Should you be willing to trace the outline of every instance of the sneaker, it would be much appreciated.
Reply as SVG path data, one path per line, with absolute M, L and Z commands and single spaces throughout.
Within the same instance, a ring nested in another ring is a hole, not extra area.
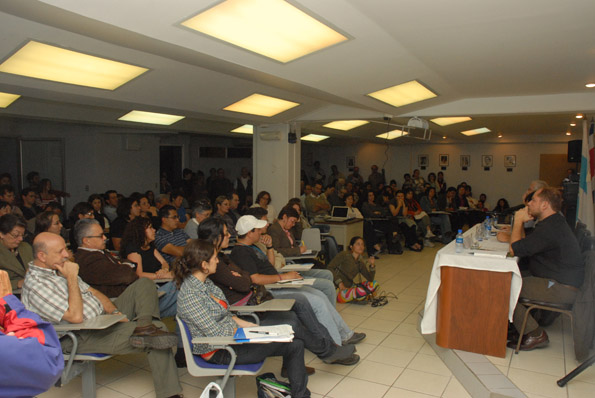
M 160 329 L 152 324 L 147 326 L 135 328 L 129 340 L 130 345 L 136 348 L 168 349 L 177 346 L 178 338 L 174 333 L 167 332 Z
M 356 344 L 360 342 L 366 338 L 366 333 L 354 332 L 354 334 L 347 340 L 343 342 L 343 345 Z
M 347 358 L 337 359 L 331 362 L 327 362 L 327 359 L 322 361 L 328 364 L 336 364 L 350 366 L 354 365 L 358 363 L 360 359 L 359 355 L 355 354 L 353 354 Z
M 435 237 L 437 235 L 433 234 L 430 230 L 428 230 L 425 236 L 426 239 L 427 237 L 427 239 Z
M 356 350 L 354 344 L 344 344 L 346 345 L 336 346 L 335 352 L 331 355 L 324 358 L 319 358 L 324 362 L 328 364 L 334 364 L 338 360 L 345 360 L 350 358 L 354 355 Z
M 435 244 L 430 241 L 429 239 L 425 239 L 424 242 L 424 246 L 427 247 L 435 247 Z

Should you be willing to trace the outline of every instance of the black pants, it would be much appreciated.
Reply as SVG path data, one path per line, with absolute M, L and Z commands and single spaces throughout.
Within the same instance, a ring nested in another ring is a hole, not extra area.
M 308 377 L 306 373 L 304 359 L 304 345 L 302 340 L 295 338 L 293 342 L 287 343 L 251 344 L 235 345 L 233 348 L 237 355 L 236 365 L 256 363 L 264 360 L 270 356 L 282 356 L 284 365 L 287 369 L 289 381 L 291 385 L 291 396 L 297 398 L 306 397 L 310 397 L 310 391 L 307 389 Z M 220 349 L 207 361 L 216 364 L 230 364 L 231 357 L 228 351 Z
M 288 324 L 292 326 L 296 338 L 304 341 L 304 347 L 322 359 L 334 354 L 337 349 L 327 329 L 318 321 L 310 304 L 304 297 L 298 295 L 292 296 L 288 295 L 283 298 L 292 298 L 296 300 L 294 305 L 291 311 L 277 312 L 267 312 L 265 317 L 261 321 L 261 325 L 267 326 L 271 325 Z

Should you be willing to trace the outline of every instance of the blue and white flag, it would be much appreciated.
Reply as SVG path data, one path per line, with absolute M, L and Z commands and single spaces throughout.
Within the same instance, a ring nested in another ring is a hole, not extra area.
M 592 181 L 593 175 L 592 170 L 595 165 L 591 164 L 592 160 L 590 153 L 593 151 L 593 146 L 595 123 L 592 118 L 590 125 L 590 129 L 587 128 L 587 121 L 583 119 L 583 136 L 582 145 L 581 168 L 578 198 L 577 222 L 584 223 L 593 236 L 595 232 L 595 224 Z

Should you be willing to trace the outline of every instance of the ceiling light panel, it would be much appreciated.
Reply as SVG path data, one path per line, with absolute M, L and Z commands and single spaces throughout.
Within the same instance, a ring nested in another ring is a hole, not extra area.
M 413 80 L 402 84 L 391 87 L 368 94 L 370 96 L 381 101 L 393 106 L 398 107 L 436 97 L 437 95 L 417 81 Z
M 247 134 L 253 134 L 253 125 L 246 124 L 244 125 L 234 129 L 230 131 L 234 133 Z
M 118 119 L 119 120 L 132 122 L 152 124 L 163 125 L 171 125 L 186 117 L 184 116 L 175 115 L 167 114 L 150 112 L 140 111 L 134 110 L 123 116 Z
M 309 134 L 301 138 L 301 140 L 304 141 L 318 142 L 329 138 L 329 136 L 313 134 Z
M 355 128 L 369 123 L 368 121 L 362 120 L 344 120 L 340 121 L 336 121 L 328 123 L 322 126 L 325 127 L 344 131 L 347 131 Z
M 484 128 L 480 128 L 471 130 L 462 131 L 461 134 L 468 136 L 470 136 L 487 133 L 491 131 L 487 128 L 483 127 Z
M 0 92 L 0 108 L 6 108 L 20 97 L 20 95 L 12 94 L 8 93 Z
M 386 133 L 381 133 L 383 134 L 376 135 L 376 137 L 390 140 L 403 137 L 409 135 L 409 133 L 401 130 L 396 129 L 398 130 L 393 130 Z
M 443 117 L 431 119 L 432 122 L 436 124 L 441 126 L 445 126 L 459 123 L 472 120 L 470 117 L 463 116 L 461 117 Z
M 260 94 L 253 94 L 239 101 L 224 108 L 225 110 L 262 116 L 271 117 L 297 106 L 301 104 L 281 99 Z
M 64 83 L 110 90 L 115 89 L 146 72 L 148 69 L 81 53 L 49 45 L 34 41 L 30 41 L 0 65 L 0 72 L 15 74 L 23 76 Z
M 184 26 L 275 60 L 285 63 L 322 49 L 347 40 L 347 37 L 332 29 L 284 0 L 226 0 L 203 12 L 183 22 Z

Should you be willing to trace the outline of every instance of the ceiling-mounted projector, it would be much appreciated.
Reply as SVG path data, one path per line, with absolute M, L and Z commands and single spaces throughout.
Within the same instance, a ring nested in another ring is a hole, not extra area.
M 408 127 L 418 128 L 426 130 L 429 129 L 429 124 L 427 120 L 418 117 L 414 117 L 410 119 L 409 120 L 407 124 Z

